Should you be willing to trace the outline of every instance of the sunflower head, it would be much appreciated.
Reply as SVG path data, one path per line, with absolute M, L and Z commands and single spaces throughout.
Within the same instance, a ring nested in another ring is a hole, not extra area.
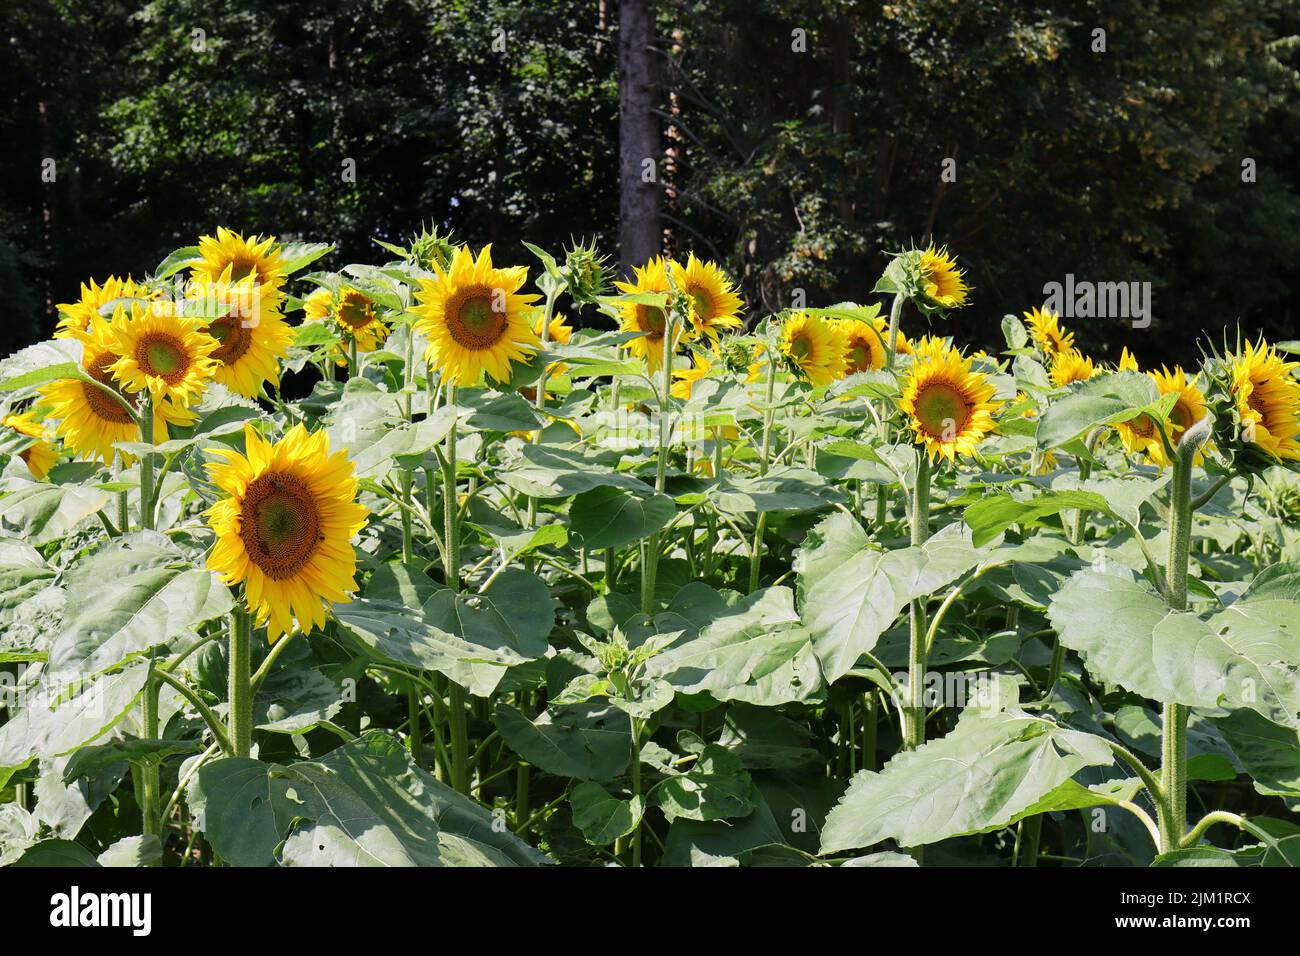
M 743 307 L 739 295 L 735 292 L 733 283 L 715 263 L 698 260 L 692 252 L 685 265 L 672 260 L 669 265 L 676 290 L 687 297 L 689 305 L 688 319 L 695 335 L 707 337 L 711 343 L 716 343 L 722 330 L 738 327 L 741 323 L 739 315 Z
M 262 238 L 255 235 L 248 239 L 224 227 L 217 227 L 216 236 L 204 236 L 199 239 L 200 256 L 189 262 L 193 277 L 236 282 L 251 277 L 254 284 L 266 286 L 270 291 L 278 291 L 287 279 L 281 250 L 277 245 L 275 237 Z
M 886 360 L 886 342 L 888 335 L 888 323 L 877 315 L 871 322 L 854 319 L 833 319 L 832 323 L 842 334 L 846 343 L 845 364 L 845 375 L 884 368 Z M 899 332 L 899 343 L 904 340 Z
M 89 329 L 93 318 L 113 313 L 115 305 L 131 305 L 126 300 L 143 300 L 155 296 L 147 288 L 134 282 L 129 278 L 123 279 L 110 275 L 101 286 L 93 280 L 81 285 L 81 298 L 75 303 L 58 304 L 57 308 L 60 314 L 58 325 L 54 334 L 56 338 L 71 337 L 74 332 L 83 332 Z
M 41 401 L 50 409 L 49 417 L 57 422 L 56 433 L 70 451 L 80 458 L 111 464 L 119 454 L 126 465 L 134 459 L 114 448 L 117 442 L 139 442 L 142 436 L 133 414 L 106 390 L 82 379 L 62 379 L 40 388 Z M 70 333 L 83 345 L 82 368 L 88 378 L 121 392 L 124 386 L 114 375 L 114 366 L 121 358 L 117 338 L 108 322 L 97 314 L 86 331 Z M 153 439 L 157 442 L 167 441 L 170 426 L 193 424 L 197 417 L 194 413 L 167 400 L 154 402 Z
M 358 352 L 374 352 L 387 339 L 389 328 L 377 311 L 373 300 L 360 291 L 348 286 L 341 286 L 334 300 L 332 315 L 340 331 L 356 340 Z
M 1049 361 L 1059 354 L 1071 352 L 1074 345 L 1074 334 L 1064 330 L 1057 314 L 1044 308 L 1034 308 L 1023 314 L 1032 340 Z
M 697 352 L 692 354 L 693 365 L 689 368 L 673 370 L 674 381 L 670 389 L 671 395 L 686 402 L 691 398 L 694 384 L 707 376 L 712 367 L 710 361 L 702 354 Z
M 621 318 L 620 327 L 625 332 L 644 333 L 627 342 L 626 346 L 634 356 L 644 361 L 651 373 L 657 371 L 662 363 L 666 331 L 668 324 L 668 301 L 671 297 L 672 289 L 668 275 L 668 265 L 662 257 L 655 257 L 641 267 L 633 267 L 633 282 L 615 281 L 615 288 L 626 295 L 646 293 L 662 293 L 665 297 L 665 305 L 634 302 L 625 302 L 620 305 Z
M 148 390 L 156 400 L 166 399 L 186 408 L 201 396 L 219 366 L 213 355 L 220 346 L 218 340 L 205 332 L 206 320 L 183 315 L 175 303 L 164 300 L 154 300 L 147 305 L 135 304 L 129 317 L 124 309 L 118 310 L 110 327 L 113 335 L 114 351 L 119 357 L 108 369 L 126 390 L 133 392 Z
M 899 407 L 907 415 L 916 442 L 925 448 L 931 460 L 941 456 L 951 461 L 958 455 L 974 455 L 979 444 L 994 428 L 993 414 L 999 406 L 992 399 L 996 389 L 982 374 L 971 369 L 971 359 L 962 357 L 959 352 L 939 339 L 927 339 L 917 345 L 917 350 L 903 383 Z
M 243 583 L 247 602 L 259 625 L 266 624 L 270 641 L 297 628 L 307 632 L 325 626 L 325 603 L 345 603 L 355 589 L 356 556 L 350 539 L 365 525 L 369 511 L 355 501 L 359 484 L 345 452 L 331 454 L 324 430 L 309 434 L 302 424 L 295 425 L 277 444 L 269 443 L 251 424 L 245 427 L 245 453 L 222 447 L 208 450 L 224 460 L 207 465 L 214 483 L 224 495 L 206 514 L 217 539 L 207 563 L 228 584 Z
M 1235 445 L 1247 445 L 1237 457 L 1238 467 L 1247 466 L 1246 470 L 1257 470 L 1256 464 L 1300 461 L 1300 384 L 1292 374 L 1300 363 L 1284 360 L 1275 347 L 1261 340 L 1257 343 L 1247 342 L 1244 347 L 1226 360 L 1226 392 L 1231 404 L 1223 417 L 1236 420 Z
M 513 362 L 527 362 L 540 344 L 529 322 L 529 312 L 538 295 L 518 293 L 528 277 L 526 267 L 497 268 L 492 264 L 490 244 L 475 258 L 466 247 L 457 249 L 448 268 L 433 264 L 437 280 L 422 280 L 417 297 L 420 303 L 413 310 L 419 317 L 415 326 L 430 340 L 425 356 L 431 368 L 437 368 L 446 380 L 473 385 L 485 373 L 499 383 L 509 380 Z
M 269 294 L 266 286 L 257 285 L 250 276 L 236 282 L 195 278 L 187 288 L 187 305 L 192 313 L 204 319 L 203 331 L 218 341 L 218 346 L 210 355 L 218 364 L 215 375 L 216 380 L 238 394 L 248 397 L 258 397 L 265 382 L 278 383 L 280 362 L 287 353 L 294 333 L 281 314 L 279 297 Z
M 44 479 L 52 467 L 57 463 L 59 456 L 58 447 L 46 440 L 45 426 L 38 420 L 33 412 L 6 414 L 0 422 L 0 426 L 17 437 L 20 447 L 18 455 L 23 460 L 32 476 L 39 481 Z
M 824 387 L 846 374 L 848 343 L 842 330 L 830 321 L 813 314 L 796 311 L 786 319 L 781 330 L 780 350 L 790 364 L 815 386 Z
M 1092 359 L 1073 349 L 1066 351 L 1058 352 L 1053 355 L 1050 370 L 1051 381 L 1058 387 L 1063 387 L 1072 383 L 1089 379 L 1099 373 Z
M 1163 366 L 1160 370 L 1147 373 L 1155 383 L 1161 395 L 1178 395 L 1165 426 L 1165 433 L 1176 448 L 1182 436 L 1190 427 L 1206 417 L 1208 409 L 1205 397 L 1194 381 L 1188 377 L 1182 368 L 1176 366 L 1172 371 Z M 1131 453 L 1143 455 L 1147 463 L 1163 468 L 1170 465 L 1171 461 L 1159 427 L 1148 415 L 1141 415 L 1133 419 L 1115 424 L 1115 428 L 1125 449 Z M 1204 455 L 1199 449 L 1193 462 L 1198 465 L 1203 463 Z

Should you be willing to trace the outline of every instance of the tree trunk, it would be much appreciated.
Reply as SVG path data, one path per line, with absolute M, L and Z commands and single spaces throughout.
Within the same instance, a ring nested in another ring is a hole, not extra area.
M 652 45 L 654 34 L 654 19 L 649 0 L 621 0 L 619 12 L 620 198 L 619 257 L 621 274 L 629 276 L 633 265 L 640 265 L 660 252 L 661 236 L 659 218 L 660 188 L 660 163 L 659 122 L 652 112 L 657 106 L 657 90 Z

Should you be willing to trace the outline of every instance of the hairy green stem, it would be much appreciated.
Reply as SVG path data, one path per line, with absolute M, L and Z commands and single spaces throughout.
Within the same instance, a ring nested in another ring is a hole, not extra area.
M 910 627 L 907 699 L 905 713 L 904 742 L 907 749 L 916 749 L 925 742 L 925 722 L 924 687 L 928 653 L 925 600 L 921 598 L 910 602 Z M 924 449 L 918 448 L 916 455 L 916 474 L 913 489 L 911 512 L 911 544 L 915 547 L 922 545 L 928 538 L 930 487 L 930 460 Z
M 774 399 L 776 372 L 775 357 L 768 352 L 767 371 L 762 439 L 760 452 L 759 475 L 766 475 L 769 467 L 774 411 L 772 407 Z M 767 512 L 760 512 L 757 518 L 751 556 L 748 592 L 753 593 L 758 589 L 763 548 L 763 540 L 766 528 Z
M 251 751 L 252 719 L 251 650 L 252 620 L 240 597 L 231 613 L 229 647 L 228 690 L 228 734 L 233 756 L 248 757 Z

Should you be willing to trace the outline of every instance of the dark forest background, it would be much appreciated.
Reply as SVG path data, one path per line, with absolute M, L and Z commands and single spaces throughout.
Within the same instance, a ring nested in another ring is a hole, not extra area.
M 974 305 L 949 320 L 961 341 L 996 346 L 999 317 L 1040 303 L 1045 281 L 1152 281 L 1155 324 L 1141 331 L 1115 319 L 1072 322 L 1086 351 L 1113 357 L 1126 344 L 1146 363 L 1194 358 L 1198 333 L 1241 328 L 1283 339 L 1296 337 L 1300 241 L 1300 7 L 1294 0 L 1014 2 L 1010 0 L 902 0 L 890 4 L 813 0 L 481 0 L 155 0 L 0 0 L 5 36 L 0 98 L 0 284 L 8 302 L 0 328 L 0 355 L 50 334 L 55 303 L 75 300 L 82 279 L 148 271 L 168 251 L 219 225 L 339 245 L 326 267 L 387 257 L 371 239 L 398 240 L 430 221 L 475 245 L 492 241 L 505 261 L 532 262 L 520 240 L 555 249 L 573 236 L 592 237 L 624 263 L 662 249 L 720 259 L 740 281 L 753 314 L 784 307 L 801 288 L 811 305 L 866 299 L 889 251 L 931 238 L 957 251 L 975 288 Z M 643 159 L 655 160 L 655 183 L 642 184 Z M 956 182 L 942 181 L 944 159 L 955 159 Z M 344 181 L 344 161 L 355 160 L 356 183 Z M 1243 160 L 1253 160 L 1255 182 L 1243 182 Z M 55 182 L 41 180 L 47 159 L 54 159 Z

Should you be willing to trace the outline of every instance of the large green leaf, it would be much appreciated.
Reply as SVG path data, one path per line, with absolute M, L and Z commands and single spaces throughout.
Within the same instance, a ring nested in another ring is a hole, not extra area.
M 70 612 L 48 655 L 51 673 L 91 675 L 112 667 L 128 657 L 192 631 L 197 625 L 227 613 L 233 605 L 230 592 L 210 571 L 195 569 L 163 535 L 146 532 L 122 538 L 77 565 L 66 577 L 66 586 L 78 598 L 69 605 Z
M 774 586 L 742 598 L 736 594 L 696 636 L 675 645 L 648 661 L 647 674 L 667 680 L 678 692 L 692 694 L 707 692 L 720 701 L 736 700 L 770 707 L 805 699 L 821 687 L 820 669 L 808 630 L 802 627 L 794 606 L 793 593 L 787 588 Z
M 619 799 L 608 792 L 598 783 L 589 781 L 578 784 L 569 794 L 569 800 L 572 807 L 574 825 L 582 831 L 585 839 L 593 845 L 607 845 L 633 830 L 640 821 L 644 811 L 644 798 L 639 796 L 627 800 Z
M 1064 645 L 1081 653 L 1093 676 L 1157 701 L 1198 707 L 1249 708 L 1276 722 L 1293 725 L 1300 710 L 1300 639 L 1276 622 L 1278 584 L 1247 595 L 1231 607 L 1204 620 L 1193 613 L 1171 611 L 1151 586 L 1123 567 L 1108 567 L 1105 571 L 1083 570 L 1072 576 L 1058 592 L 1049 609 L 1049 616 Z
M 43 483 L 28 483 L 3 498 L 3 508 L 0 512 L 0 530 L 37 546 L 48 544 L 65 536 L 82 521 L 92 516 L 108 502 L 110 495 L 105 491 L 74 485 L 58 485 Z
M 831 485 L 815 471 L 795 468 L 776 468 L 764 476 L 744 477 L 726 476 L 709 494 L 710 500 L 720 512 L 737 516 L 773 511 L 818 510 L 828 508 L 845 500 L 843 494 Z
M 803 621 L 812 635 L 813 648 L 827 682 L 833 682 L 853 668 L 862 654 L 871 650 L 909 601 L 942 589 L 978 565 L 988 551 L 974 547 L 969 531 L 956 524 L 944 528 L 923 545 L 882 552 L 851 517 L 836 513 L 816 527 L 796 559 Z
M 117 724 L 133 707 L 145 684 L 149 666 L 140 664 L 100 678 L 92 683 L 63 686 L 53 682 L 37 686 L 22 708 L 0 728 L 0 768 L 24 767 L 37 757 L 52 757 L 67 754 L 99 738 Z
M 1015 524 L 1029 524 L 1062 511 L 1083 509 L 1092 511 L 1109 512 L 1107 499 L 1096 493 L 1077 491 L 1042 492 L 1030 498 L 1019 499 L 1009 495 L 993 495 L 982 498 L 966 507 L 963 514 L 964 521 L 972 532 L 972 543 L 979 548 Z
M 500 479 L 517 491 L 528 496 L 547 499 L 568 497 L 600 487 L 618 488 L 635 494 L 648 496 L 652 489 L 644 482 L 632 475 L 621 473 L 579 452 L 541 445 L 525 445 L 520 449 L 518 457 L 499 472 Z
M 495 725 L 508 746 L 523 759 L 548 773 L 579 780 L 607 781 L 615 778 L 625 770 L 630 760 L 631 733 L 627 718 L 615 710 L 598 717 L 580 713 L 581 708 L 567 708 L 558 715 L 544 713 L 533 721 L 503 701 L 497 703 L 494 714 Z
M 411 762 L 409 755 L 394 737 L 372 732 L 331 752 L 319 761 L 294 764 L 286 770 L 294 813 L 299 819 L 279 851 L 282 864 L 292 866 L 519 866 L 548 862 L 545 857 L 498 823 L 497 818 L 474 800 L 457 793 Z
M 581 545 L 591 550 L 618 548 L 643 538 L 665 527 L 676 513 L 676 506 L 671 498 L 644 488 L 636 492 L 614 487 L 598 487 L 578 495 L 573 502 L 570 511 L 570 532 L 581 537 Z
M 1147 375 L 1126 371 L 1102 375 L 1073 385 L 1066 394 L 1050 403 L 1038 421 L 1037 444 L 1040 449 L 1056 448 L 1096 426 L 1129 420 L 1144 410 L 1156 411 L 1161 419 L 1167 414 L 1168 408 L 1158 409 L 1160 396 L 1153 380 Z
M 655 790 L 655 799 L 669 822 L 679 818 L 703 821 L 728 819 L 747 815 L 754 808 L 753 785 L 749 774 L 743 770 L 738 756 L 717 745 L 709 744 L 704 747 L 695 765 L 689 771 L 666 778 Z
M 198 827 L 222 859 L 236 866 L 266 866 L 274 862 L 275 851 L 294 814 L 294 806 L 287 796 L 290 782 L 276 765 L 242 757 L 226 757 L 205 763 L 191 780 L 188 791 L 188 800 Z
M 1046 799 L 1084 767 L 1108 765 L 1114 761 L 1105 741 L 1014 709 L 997 712 L 967 708 L 950 734 L 912 751 L 899 752 L 880 772 L 864 771 L 855 776 L 841 801 L 829 815 L 822 836 L 823 854 L 868 846 L 890 838 L 907 848 L 1006 826 L 1026 813 L 1051 808 Z
M 342 625 L 383 658 L 403 665 L 438 671 L 480 696 L 487 696 L 499 685 L 506 668 L 542 657 L 548 649 L 547 638 L 554 623 L 554 608 L 546 585 L 534 575 L 516 568 L 503 572 L 483 594 L 457 594 L 428 580 L 407 582 L 405 599 L 395 601 L 383 590 L 379 598 L 368 597 L 335 607 L 335 615 Z

